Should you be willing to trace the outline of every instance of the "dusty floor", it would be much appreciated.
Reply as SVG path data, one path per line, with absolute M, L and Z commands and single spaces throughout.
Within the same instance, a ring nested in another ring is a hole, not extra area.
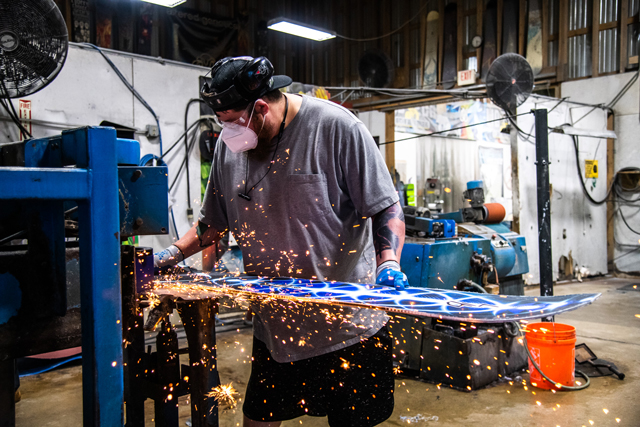
M 603 296 L 590 306 L 556 317 L 557 322 L 571 324 L 577 328 L 578 343 L 585 342 L 600 358 L 612 361 L 627 375 L 624 381 L 611 376 L 592 379 L 591 386 L 583 391 L 554 393 L 529 387 L 525 389 L 522 383 L 505 381 L 480 390 L 467 393 L 441 387 L 412 378 L 397 378 L 396 383 L 396 405 L 392 415 L 382 426 L 416 425 L 421 426 L 612 426 L 640 426 L 640 408 L 637 398 L 640 393 L 640 375 L 638 371 L 638 357 L 640 353 L 640 280 L 603 278 L 581 283 L 562 284 L 555 287 L 555 295 L 594 292 L 600 292 Z M 48 373 L 22 378 L 22 401 L 17 404 L 17 426 L 78 426 L 82 424 L 81 366 L 73 366 Z M 241 401 L 250 369 L 251 329 L 218 334 L 218 346 L 220 377 L 224 384 L 230 383 L 238 390 Z M 220 426 L 226 427 L 242 425 L 241 409 L 220 410 Z M 300 426 L 326 426 L 326 418 L 303 417 L 282 423 L 284 427 Z M 185 425 L 190 413 L 186 397 L 180 400 L 181 426 Z M 147 425 L 152 426 L 153 410 L 151 401 L 147 401 Z M 639 284 L 637 290 L 622 291 L 618 289 L 633 283 Z M 537 295 L 538 289 L 528 289 L 526 294 Z M 523 378 L 528 381 L 528 374 L 522 373 Z

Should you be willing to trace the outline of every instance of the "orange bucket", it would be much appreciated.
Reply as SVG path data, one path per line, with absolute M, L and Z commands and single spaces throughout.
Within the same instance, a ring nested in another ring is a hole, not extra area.
M 543 389 L 549 389 L 562 390 L 554 384 L 558 383 L 567 386 L 574 386 L 575 378 L 575 346 L 576 340 L 575 327 L 564 324 L 548 322 L 534 323 L 526 325 L 526 334 L 527 346 L 532 358 L 547 377 L 554 381 L 553 384 L 546 380 L 528 359 L 531 385 Z

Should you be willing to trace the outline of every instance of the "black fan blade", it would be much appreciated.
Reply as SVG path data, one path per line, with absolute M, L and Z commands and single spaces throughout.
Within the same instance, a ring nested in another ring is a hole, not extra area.
M 515 113 L 517 107 L 523 103 L 529 96 L 533 88 L 534 79 L 532 70 L 525 58 L 517 54 L 509 53 L 500 56 L 493 62 L 489 70 L 486 81 L 487 89 L 487 93 L 493 102 L 510 113 Z

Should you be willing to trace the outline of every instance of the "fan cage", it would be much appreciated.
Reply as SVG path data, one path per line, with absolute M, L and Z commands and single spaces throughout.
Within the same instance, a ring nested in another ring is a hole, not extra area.
M 15 98 L 33 94 L 46 86 L 55 78 L 62 68 L 66 59 L 68 48 L 68 31 L 62 15 L 53 0 L 0 0 L 0 82 L 0 97 L 7 98 Z

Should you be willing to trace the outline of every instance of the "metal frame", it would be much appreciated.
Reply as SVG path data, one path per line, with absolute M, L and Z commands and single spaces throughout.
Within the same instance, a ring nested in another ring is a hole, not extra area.
M 88 127 L 65 132 L 60 136 L 29 141 L 25 149 L 25 168 L 0 167 L 0 200 L 17 200 L 39 202 L 54 200 L 75 200 L 79 204 L 81 301 L 83 367 L 83 418 L 85 426 L 108 426 L 123 425 L 123 365 L 120 274 L 120 233 L 117 162 L 116 157 L 116 132 L 113 128 Z M 75 168 L 62 167 L 74 163 Z

